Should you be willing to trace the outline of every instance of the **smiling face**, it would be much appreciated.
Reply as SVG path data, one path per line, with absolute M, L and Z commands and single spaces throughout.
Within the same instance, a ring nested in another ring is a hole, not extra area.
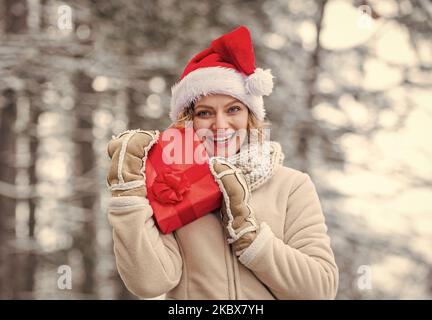
M 231 96 L 222 94 L 213 94 L 202 97 L 195 103 L 193 113 L 193 126 L 198 135 L 204 143 L 210 156 L 216 155 L 226 157 L 230 156 L 238 152 L 247 133 L 248 124 L 249 110 L 246 105 Z

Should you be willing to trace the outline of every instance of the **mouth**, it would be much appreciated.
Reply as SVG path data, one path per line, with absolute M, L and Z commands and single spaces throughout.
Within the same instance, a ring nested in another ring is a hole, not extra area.
M 217 137 L 213 136 L 209 136 L 205 138 L 208 139 L 209 142 L 216 144 L 225 144 L 229 142 L 232 138 L 234 135 L 234 133 L 224 136 L 219 136 Z

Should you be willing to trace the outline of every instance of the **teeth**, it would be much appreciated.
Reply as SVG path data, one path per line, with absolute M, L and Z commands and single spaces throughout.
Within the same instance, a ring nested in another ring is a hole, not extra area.
M 209 139 L 217 142 L 224 142 L 230 139 L 232 139 L 230 138 L 234 135 L 229 135 L 231 136 L 223 137 L 216 138 L 214 137 L 209 137 Z
M 214 139 L 215 141 L 219 142 L 228 140 L 228 138 L 218 138 Z

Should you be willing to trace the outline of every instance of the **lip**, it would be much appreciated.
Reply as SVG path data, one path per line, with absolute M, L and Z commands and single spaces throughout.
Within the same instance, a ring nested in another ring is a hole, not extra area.
M 205 142 L 208 146 L 211 149 L 207 150 L 214 154 L 221 154 L 222 151 L 225 155 L 228 150 L 234 141 L 236 136 L 234 131 L 233 133 L 228 135 L 224 136 L 223 135 L 224 139 L 220 141 L 215 140 L 213 136 L 205 136 Z
M 216 138 L 213 136 L 208 136 L 207 139 L 211 142 L 215 143 L 216 144 L 223 144 L 230 141 L 234 135 L 234 133 L 232 133 L 232 134 L 221 137 Z

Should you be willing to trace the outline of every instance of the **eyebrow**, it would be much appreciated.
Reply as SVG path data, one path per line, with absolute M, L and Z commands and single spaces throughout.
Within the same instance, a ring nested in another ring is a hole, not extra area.
M 212 106 L 201 104 L 198 105 L 194 108 L 202 107 L 211 109 L 215 109 Z M 240 102 L 236 99 L 235 99 L 233 100 L 232 100 L 226 104 L 225 103 L 224 108 L 229 105 L 236 102 Z

